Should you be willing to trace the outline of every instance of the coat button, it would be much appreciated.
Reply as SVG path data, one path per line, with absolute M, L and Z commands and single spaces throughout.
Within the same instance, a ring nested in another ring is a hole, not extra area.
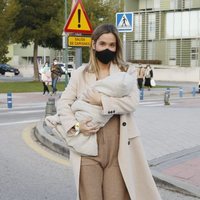
M 126 126 L 126 122 L 123 122 L 122 125 L 125 126 Z
M 128 145 L 130 145 L 130 141 L 128 141 Z

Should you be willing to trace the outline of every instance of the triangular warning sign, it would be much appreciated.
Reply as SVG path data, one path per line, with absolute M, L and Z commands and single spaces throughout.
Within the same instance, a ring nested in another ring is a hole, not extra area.
M 89 20 L 85 10 L 81 1 L 82 0 L 78 0 L 75 6 L 68 19 L 64 28 L 64 31 L 67 32 L 81 33 L 86 34 L 91 34 L 92 32 L 92 28 Z
M 121 19 L 118 25 L 119 28 L 130 28 L 131 26 L 131 24 L 130 24 L 128 19 L 127 18 L 125 14 L 124 14 Z

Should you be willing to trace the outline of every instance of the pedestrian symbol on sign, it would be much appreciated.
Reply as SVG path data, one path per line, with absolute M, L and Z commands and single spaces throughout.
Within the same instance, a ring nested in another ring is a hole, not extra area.
M 123 15 L 123 16 L 118 26 L 119 27 L 127 27 L 128 28 L 129 27 L 130 29 L 131 26 L 126 16 L 127 15 Z
M 133 13 L 131 12 L 125 12 L 121 13 L 116 13 L 116 26 L 119 32 L 132 32 L 133 30 Z

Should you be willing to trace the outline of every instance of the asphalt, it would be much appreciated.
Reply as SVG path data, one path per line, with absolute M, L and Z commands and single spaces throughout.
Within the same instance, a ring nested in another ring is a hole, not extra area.
M 195 196 L 200 198 L 200 125 L 199 121 L 200 111 L 200 93 L 198 93 L 198 86 L 194 83 L 178 83 L 162 82 L 157 84 L 172 86 L 176 86 L 175 88 L 170 86 L 170 92 L 169 105 L 165 105 L 164 98 L 166 90 L 162 88 L 153 88 L 149 91 L 145 89 L 141 99 L 139 108 L 136 112 L 136 119 L 138 123 L 148 162 L 155 180 L 164 182 Z M 44 123 L 44 117 L 34 126 L 34 131 L 35 135 L 40 142 L 52 150 L 57 152 L 69 158 L 69 150 L 65 144 L 58 138 L 52 132 Z M 46 106 L 49 99 L 55 99 L 55 103 L 59 99 L 60 93 L 55 96 L 43 96 L 42 93 L 28 93 L 29 101 L 27 101 L 27 93 L 13 94 L 13 109 L 23 107 L 21 106 L 43 105 L 46 110 L 46 115 L 49 115 L 51 111 Z M 0 94 L 0 109 L 7 109 L 7 98 L 6 94 Z M 196 92 L 192 91 L 195 86 Z

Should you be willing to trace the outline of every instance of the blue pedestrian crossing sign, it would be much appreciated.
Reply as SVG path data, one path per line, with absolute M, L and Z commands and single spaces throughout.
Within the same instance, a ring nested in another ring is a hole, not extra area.
M 119 12 L 121 13 L 116 13 L 116 26 L 119 32 L 132 32 L 133 30 L 133 19 L 134 15 L 133 12 Z

